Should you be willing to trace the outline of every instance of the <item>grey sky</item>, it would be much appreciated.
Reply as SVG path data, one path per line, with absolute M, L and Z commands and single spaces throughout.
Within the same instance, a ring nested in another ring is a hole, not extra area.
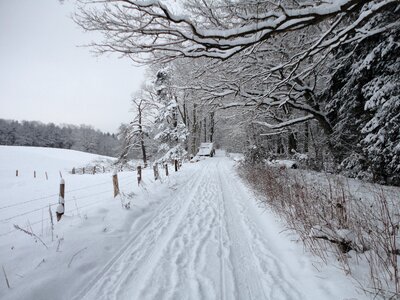
M 0 0 L 0 118 L 23 120 L 38 120 L 44 122 L 83 124 L 88 124 L 104 131 L 116 132 L 119 124 L 130 120 L 130 95 L 138 89 L 143 79 L 144 70 L 133 66 L 129 59 L 118 59 L 117 55 L 96 57 L 86 48 L 76 46 L 88 43 L 95 37 L 83 32 L 70 18 L 74 6 L 72 1 L 67 1 L 62 5 L 56 0 Z

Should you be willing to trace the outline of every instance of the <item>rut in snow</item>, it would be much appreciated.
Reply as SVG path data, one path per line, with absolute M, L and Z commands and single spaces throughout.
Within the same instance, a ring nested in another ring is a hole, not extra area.
M 263 226 L 258 223 L 259 217 L 254 201 L 234 173 L 232 162 L 226 157 L 216 157 L 202 162 L 201 167 L 158 207 L 153 211 L 151 216 L 141 225 L 114 256 L 75 297 L 75 299 L 267 299 L 294 300 L 307 299 L 302 285 L 293 274 L 287 262 L 283 261 L 274 246 L 262 230 Z

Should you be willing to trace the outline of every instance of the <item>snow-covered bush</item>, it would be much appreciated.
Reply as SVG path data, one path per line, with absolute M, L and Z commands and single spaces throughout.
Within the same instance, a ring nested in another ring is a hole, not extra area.
M 341 163 L 339 167 L 339 170 L 341 170 L 341 173 L 346 176 L 351 178 L 355 178 L 367 181 L 373 181 L 373 177 L 372 172 L 370 168 L 366 168 L 366 163 L 365 158 L 363 155 L 356 153 L 352 153 L 350 156 L 345 158 Z
M 267 160 L 268 156 L 267 150 L 262 146 L 250 145 L 246 150 L 244 154 L 245 162 L 252 164 L 257 164 L 265 162 Z
M 175 160 L 181 160 L 187 156 L 187 151 L 182 147 L 183 146 L 179 144 L 169 149 L 163 156 L 158 159 L 158 161 L 162 163 L 169 162 Z
M 154 139 L 160 143 L 158 151 L 158 162 L 164 162 L 176 159 L 181 161 L 187 154 L 184 144 L 188 136 L 188 131 L 185 125 L 180 118 L 178 111 L 178 107 L 176 91 L 173 89 L 171 80 L 172 80 L 169 68 L 165 68 L 158 71 L 156 75 L 156 79 L 154 84 L 157 96 L 158 104 L 158 112 L 155 121 L 157 134 L 156 132 Z

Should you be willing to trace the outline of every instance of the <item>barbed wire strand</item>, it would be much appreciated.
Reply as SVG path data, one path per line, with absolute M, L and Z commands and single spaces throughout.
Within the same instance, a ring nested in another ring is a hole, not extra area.
M 42 210 L 55 205 L 59 204 L 58 202 L 56 203 L 51 203 L 45 206 L 29 211 L 0 220 L 0 222 L 5 222 L 16 218 L 22 216 L 38 211 Z M 108 190 L 92 194 L 77 198 L 73 197 L 74 201 L 85 199 L 100 195 L 107 193 L 112 193 L 113 189 Z M 52 197 L 58 196 L 60 194 L 54 194 L 44 197 L 38 198 L 31 200 L 23 202 L 18 203 L 18 205 L 35 201 L 46 199 Z M 109 181 L 97 184 L 77 189 L 71 190 L 68 192 L 75 192 L 73 191 L 83 190 L 91 187 L 98 186 L 104 184 L 109 183 Z M 94 205 L 100 203 L 96 201 L 97 202 L 91 202 L 87 205 L 84 205 L 76 208 L 80 209 Z M 31 226 L 49 220 L 49 216 L 48 218 L 42 219 L 36 222 L 29 223 Z M 0 236 L 4 236 L 16 231 L 18 230 L 13 228 L 13 230 L 0 234 Z M 120 181 L 131 178 L 136 177 L 136 174 L 122 178 Z M 123 187 L 125 189 L 129 184 L 120 187 L 120 192 Z M 65 212 L 71 212 L 75 210 L 72 209 Z
M 0 207 L 0 210 L 4 209 L 19 206 L 28 203 L 46 199 L 58 196 L 60 194 L 56 193 L 58 194 L 53 194 L 46 196 L 25 201 Z M 79 188 L 71 190 L 66 190 L 66 193 L 72 193 L 78 191 L 87 189 L 98 186 L 110 183 L 110 181 L 106 181 L 108 182 L 103 182 L 92 185 L 86 186 Z M 121 178 L 119 181 L 124 181 L 127 179 L 134 178 L 136 175 L 137 174 Z

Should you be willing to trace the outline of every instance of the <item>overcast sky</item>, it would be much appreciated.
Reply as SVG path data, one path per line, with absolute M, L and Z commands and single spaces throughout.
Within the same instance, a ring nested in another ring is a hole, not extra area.
M 119 124 L 130 120 L 130 95 L 138 89 L 143 80 L 144 69 L 136 68 L 128 58 L 120 59 L 116 55 L 95 57 L 86 47 L 77 47 L 90 42 L 95 36 L 83 32 L 70 18 L 74 5 L 68 0 L 62 5 L 56 0 L 0 0 L 0 119 L 37 120 L 45 122 L 80 124 L 87 124 L 104 131 L 116 132 Z

